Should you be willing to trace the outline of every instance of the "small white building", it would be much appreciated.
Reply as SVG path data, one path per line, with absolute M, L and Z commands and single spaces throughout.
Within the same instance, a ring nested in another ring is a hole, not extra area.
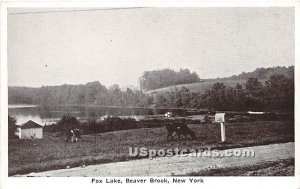
M 43 127 L 40 125 L 36 123 L 31 120 L 21 125 L 17 130 L 17 135 L 18 135 L 20 139 L 42 139 L 43 137 Z

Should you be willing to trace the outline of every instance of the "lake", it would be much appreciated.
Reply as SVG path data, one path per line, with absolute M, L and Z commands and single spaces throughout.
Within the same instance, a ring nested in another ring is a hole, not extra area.
M 168 111 L 176 112 L 176 114 L 181 115 L 186 115 L 186 110 L 176 109 L 152 108 L 138 108 L 110 107 L 88 106 L 50 106 L 28 105 L 8 105 L 8 111 L 9 115 L 15 117 L 18 125 L 20 125 L 30 120 L 31 120 L 41 125 L 46 125 L 51 124 L 56 122 L 64 115 L 71 115 L 77 118 L 82 121 L 88 120 L 90 118 L 99 118 L 106 115 L 119 116 L 136 116 L 155 115 L 159 115 L 164 114 Z

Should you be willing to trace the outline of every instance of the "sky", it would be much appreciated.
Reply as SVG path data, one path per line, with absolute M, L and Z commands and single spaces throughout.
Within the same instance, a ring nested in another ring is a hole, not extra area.
M 83 84 L 93 81 L 98 81 L 107 86 L 117 83 L 121 86 L 133 85 L 138 86 L 138 78 L 146 71 L 168 68 L 176 70 L 187 68 L 197 73 L 201 79 L 209 78 L 224 77 L 250 71 L 260 67 L 289 66 L 294 64 L 294 8 L 146 8 L 124 9 L 61 9 L 25 9 L 15 8 L 9 9 L 8 22 L 8 77 L 9 86 L 22 86 L 37 87 L 49 85 L 74 84 Z

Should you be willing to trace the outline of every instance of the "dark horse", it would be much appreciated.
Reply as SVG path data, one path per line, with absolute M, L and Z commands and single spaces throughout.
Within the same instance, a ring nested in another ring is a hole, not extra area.
M 167 136 L 167 140 L 169 140 L 169 138 L 172 138 L 174 134 L 177 134 L 179 140 L 180 139 L 182 134 L 186 139 L 188 135 L 189 136 L 193 139 L 195 139 L 197 138 L 195 132 L 189 128 L 188 128 L 187 124 L 183 123 L 168 123 L 166 126 L 167 132 L 168 132 Z
M 68 141 L 72 142 L 76 142 L 79 141 L 77 140 L 81 138 L 80 131 L 80 130 L 76 128 L 77 129 L 72 129 L 67 132 L 66 135 L 65 141 L 68 142 Z

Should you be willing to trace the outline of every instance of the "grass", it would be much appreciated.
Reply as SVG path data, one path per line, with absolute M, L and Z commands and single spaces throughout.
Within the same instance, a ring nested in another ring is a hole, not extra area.
M 129 147 L 145 147 L 149 149 L 172 149 L 176 148 L 183 149 L 206 149 L 210 147 L 213 149 L 224 149 L 259 145 L 275 143 L 289 142 L 294 141 L 294 126 L 293 122 L 286 122 L 272 121 L 268 122 L 231 123 L 226 125 L 227 143 L 220 143 L 220 130 L 219 125 L 210 123 L 190 125 L 190 128 L 194 130 L 199 138 L 198 140 L 180 140 L 166 141 L 166 131 L 164 127 L 156 128 L 147 128 L 127 130 L 87 135 L 83 135 L 81 140 L 77 143 L 65 143 L 58 133 L 52 133 L 44 132 L 44 139 L 36 140 L 10 140 L 8 148 L 9 170 L 9 175 L 22 174 L 33 172 L 37 172 L 62 168 L 111 162 L 125 161 L 138 158 L 129 156 Z
M 246 83 L 247 79 L 215 79 L 211 80 L 205 80 L 201 82 L 185 84 L 176 85 L 162 88 L 148 91 L 148 93 L 165 92 L 175 90 L 176 87 L 179 91 L 182 87 L 185 87 L 191 91 L 191 92 L 198 93 L 202 94 L 209 89 L 216 83 L 219 82 L 223 83 L 228 87 L 234 87 L 238 84 L 240 84 L 242 85 Z M 259 81 L 261 82 L 265 82 L 265 80 L 263 79 Z
M 148 93 L 159 92 L 165 92 L 173 90 L 176 88 L 179 90 L 183 87 L 184 87 L 188 88 L 191 92 L 198 93 L 203 93 L 209 89 L 217 82 L 221 82 L 225 84 L 226 86 L 231 87 L 235 87 L 237 83 L 238 84 L 242 84 L 246 83 L 246 80 L 219 80 L 221 81 L 215 80 L 211 80 L 213 81 L 207 81 L 195 83 L 185 84 L 178 85 L 162 88 L 149 91 L 148 92 Z
M 291 159 L 280 160 L 271 162 L 267 162 L 259 164 L 246 166 L 238 166 L 226 168 L 219 168 L 205 169 L 198 172 L 190 173 L 183 176 L 294 176 L 294 169 L 295 169 L 294 165 L 295 159 L 293 158 L 289 158 Z

